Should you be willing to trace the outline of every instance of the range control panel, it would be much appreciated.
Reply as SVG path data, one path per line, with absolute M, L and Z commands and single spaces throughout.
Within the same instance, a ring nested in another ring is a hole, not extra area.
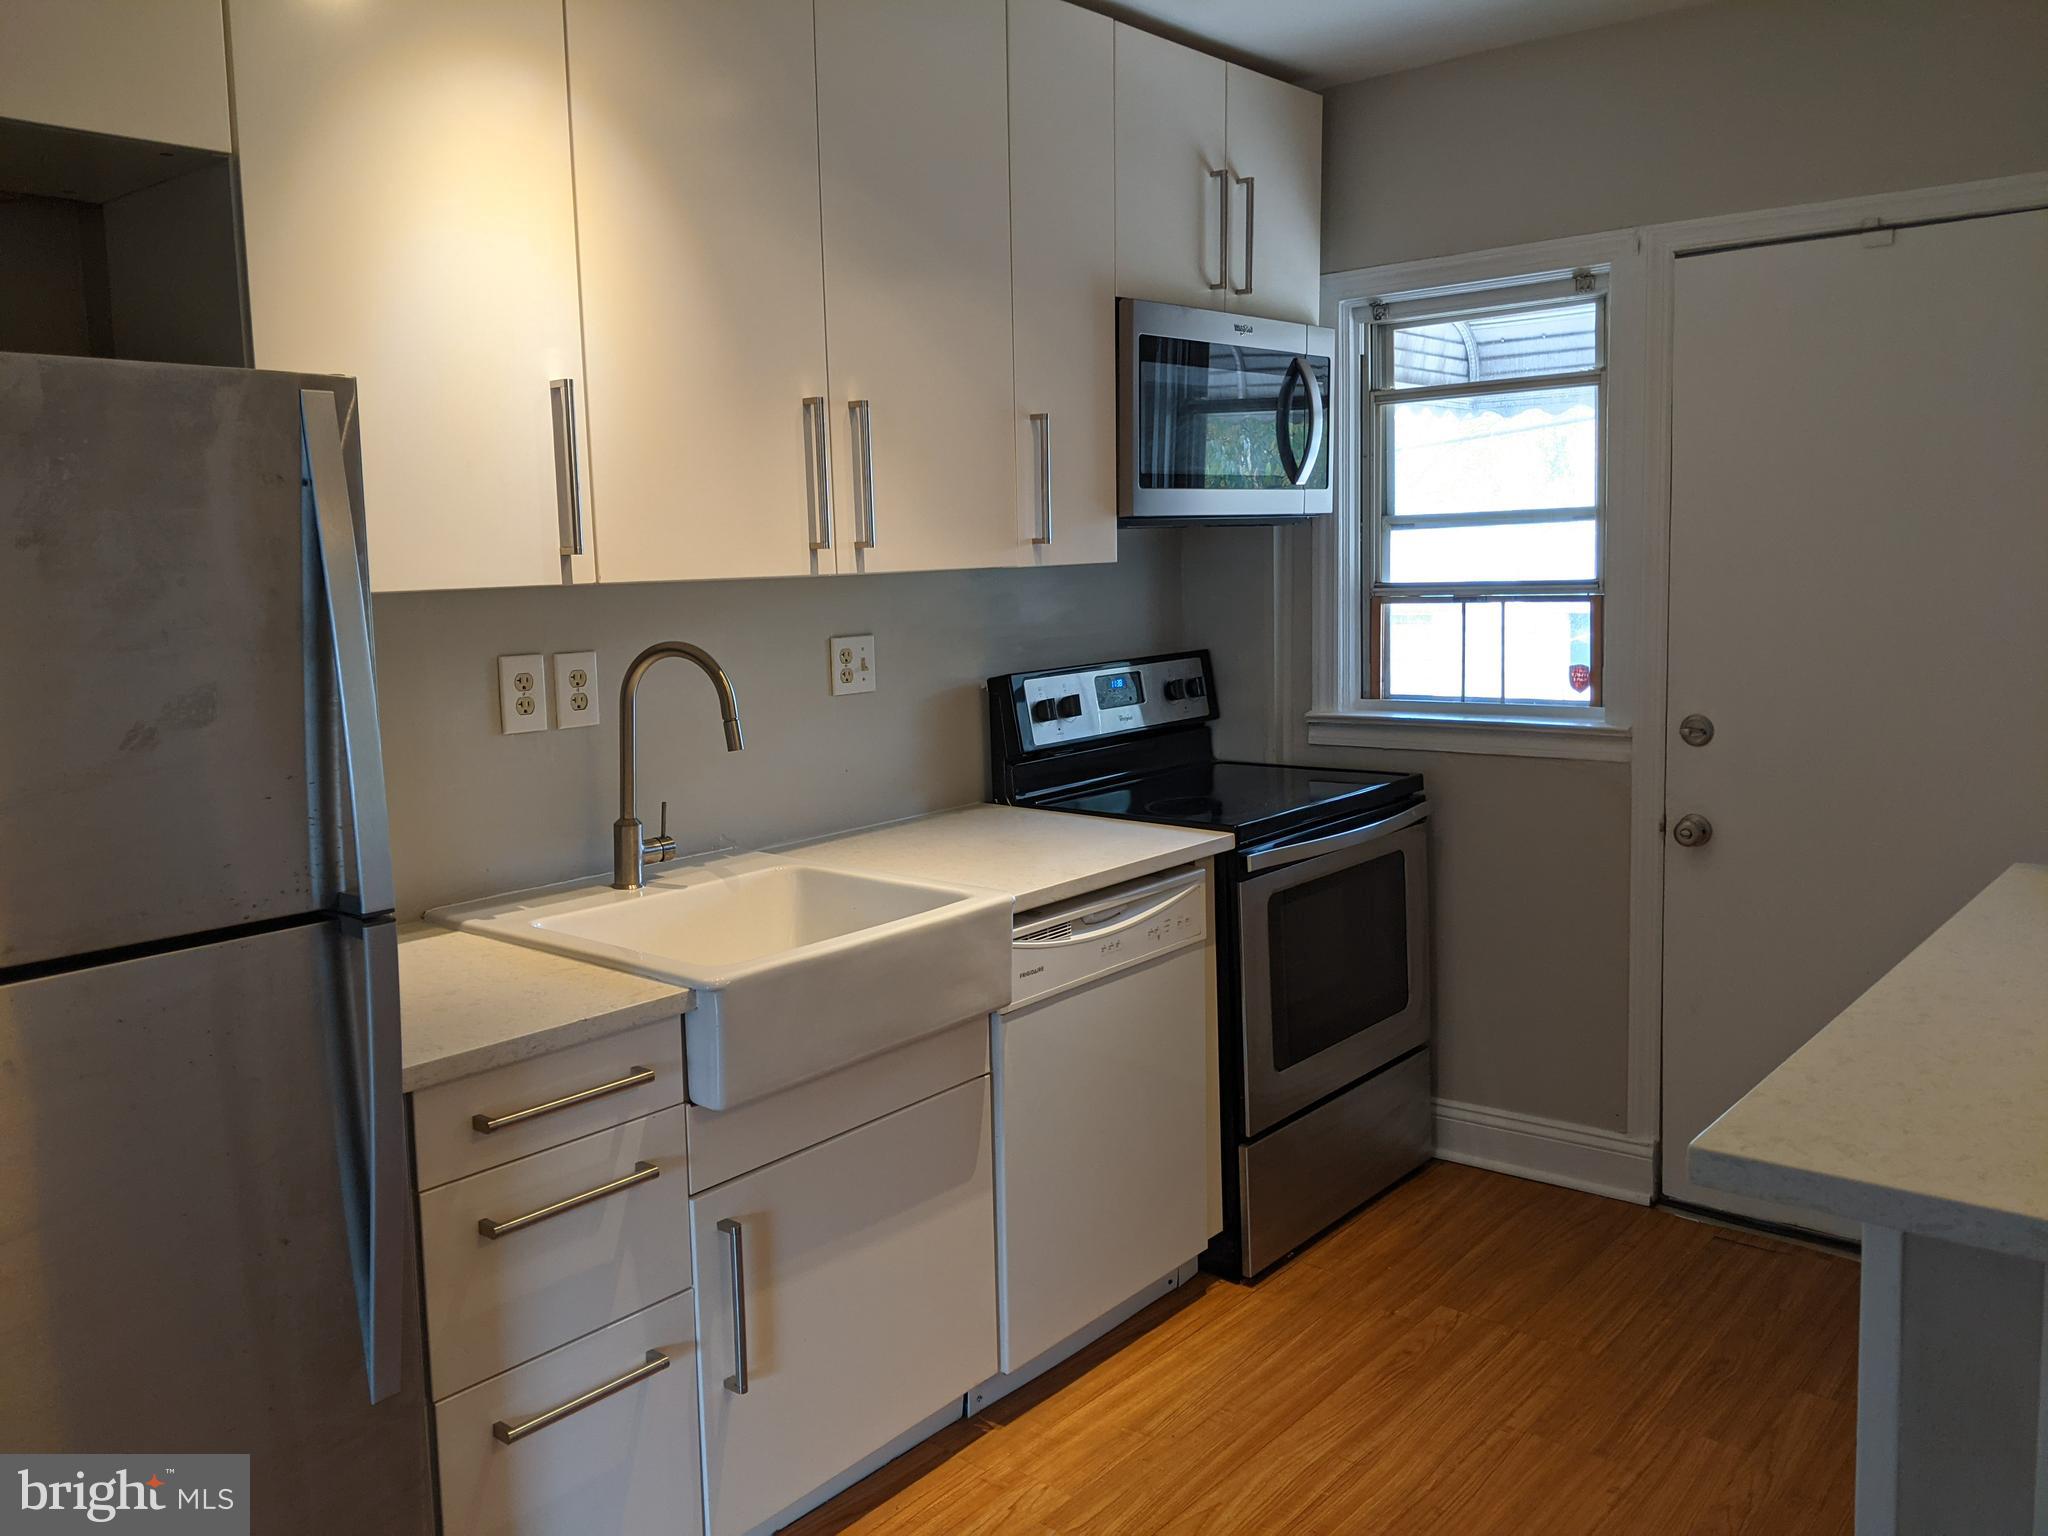
M 1102 664 L 1078 670 L 1016 675 L 999 681 L 1010 688 L 1020 739 L 1029 749 L 1076 745 L 1160 726 L 1208 720 L 1215 715 L 1210 674 L 1204 652 Z

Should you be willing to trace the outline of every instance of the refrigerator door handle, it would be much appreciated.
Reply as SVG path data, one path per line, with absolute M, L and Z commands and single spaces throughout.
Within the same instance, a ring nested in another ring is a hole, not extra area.
M 341 907 L 359 916 L 390 912 L 395 904 L 381 735 L 376 703 L 367 594 L 346 477 L 341 429 L 332 391 L 306 389 L 300 391 L 304 485 L 311 500 L 335 651 L 344 765 L 348 783 L 353 832 L 354 889 L 340 893 Z
M 375 1403 L 397 1394 L 401 1385 L 406 1249 L 411 1240 L 410 1175 L 406 1151 L 399 1028 L 397 924 L 387 920 L 364 924 L 342 923 L 345 943 L 356 947 L 356 973 L 341 986 L 347 1025 L 343 1046 L 348 1068 L 340 1085 L 338 1139 L 343 1151 L 343 1183 L 369 1400 Z

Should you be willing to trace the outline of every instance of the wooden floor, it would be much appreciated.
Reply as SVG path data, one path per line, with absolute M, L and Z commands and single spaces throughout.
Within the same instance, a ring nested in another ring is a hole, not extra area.
M 802 1533 L 1228 1532 L 1619 1536 L 1852 1532 L 1857 1266 L 1846 1258 L 1592 1196 L 1447 1164 L 1434 1164 L 1252 1289 L 1198 1277 L 1047 1377 L 927 1442 L 789 1529 Z

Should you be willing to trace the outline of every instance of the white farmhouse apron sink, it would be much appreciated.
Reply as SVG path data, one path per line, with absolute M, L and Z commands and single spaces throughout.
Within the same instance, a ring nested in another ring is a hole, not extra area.
M 641 891 L 621 891 L 602 884 L 551 887 L 437 909 L 428 915 L 444 925 L 691 987 L 697 999 L 685 1022 L 689 1098 L 708 1108 L 724 1110 L 815 1078 L 1006 1005 L 1010 996 L 1010 900 L 1003 893 L 822 869 L 779 855 L 743 853 L 676 863 L 654 871 Z

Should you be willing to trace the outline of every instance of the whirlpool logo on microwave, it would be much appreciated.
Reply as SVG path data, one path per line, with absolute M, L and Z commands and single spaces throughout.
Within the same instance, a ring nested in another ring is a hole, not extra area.
M 249 1457 L 245 1454 L 172 1455 L 116 1454 L 74 1455 L 0 1455 L 0 1536 L 48 1536 L 113 1528 L 178 1536 L 249 1536 Z

